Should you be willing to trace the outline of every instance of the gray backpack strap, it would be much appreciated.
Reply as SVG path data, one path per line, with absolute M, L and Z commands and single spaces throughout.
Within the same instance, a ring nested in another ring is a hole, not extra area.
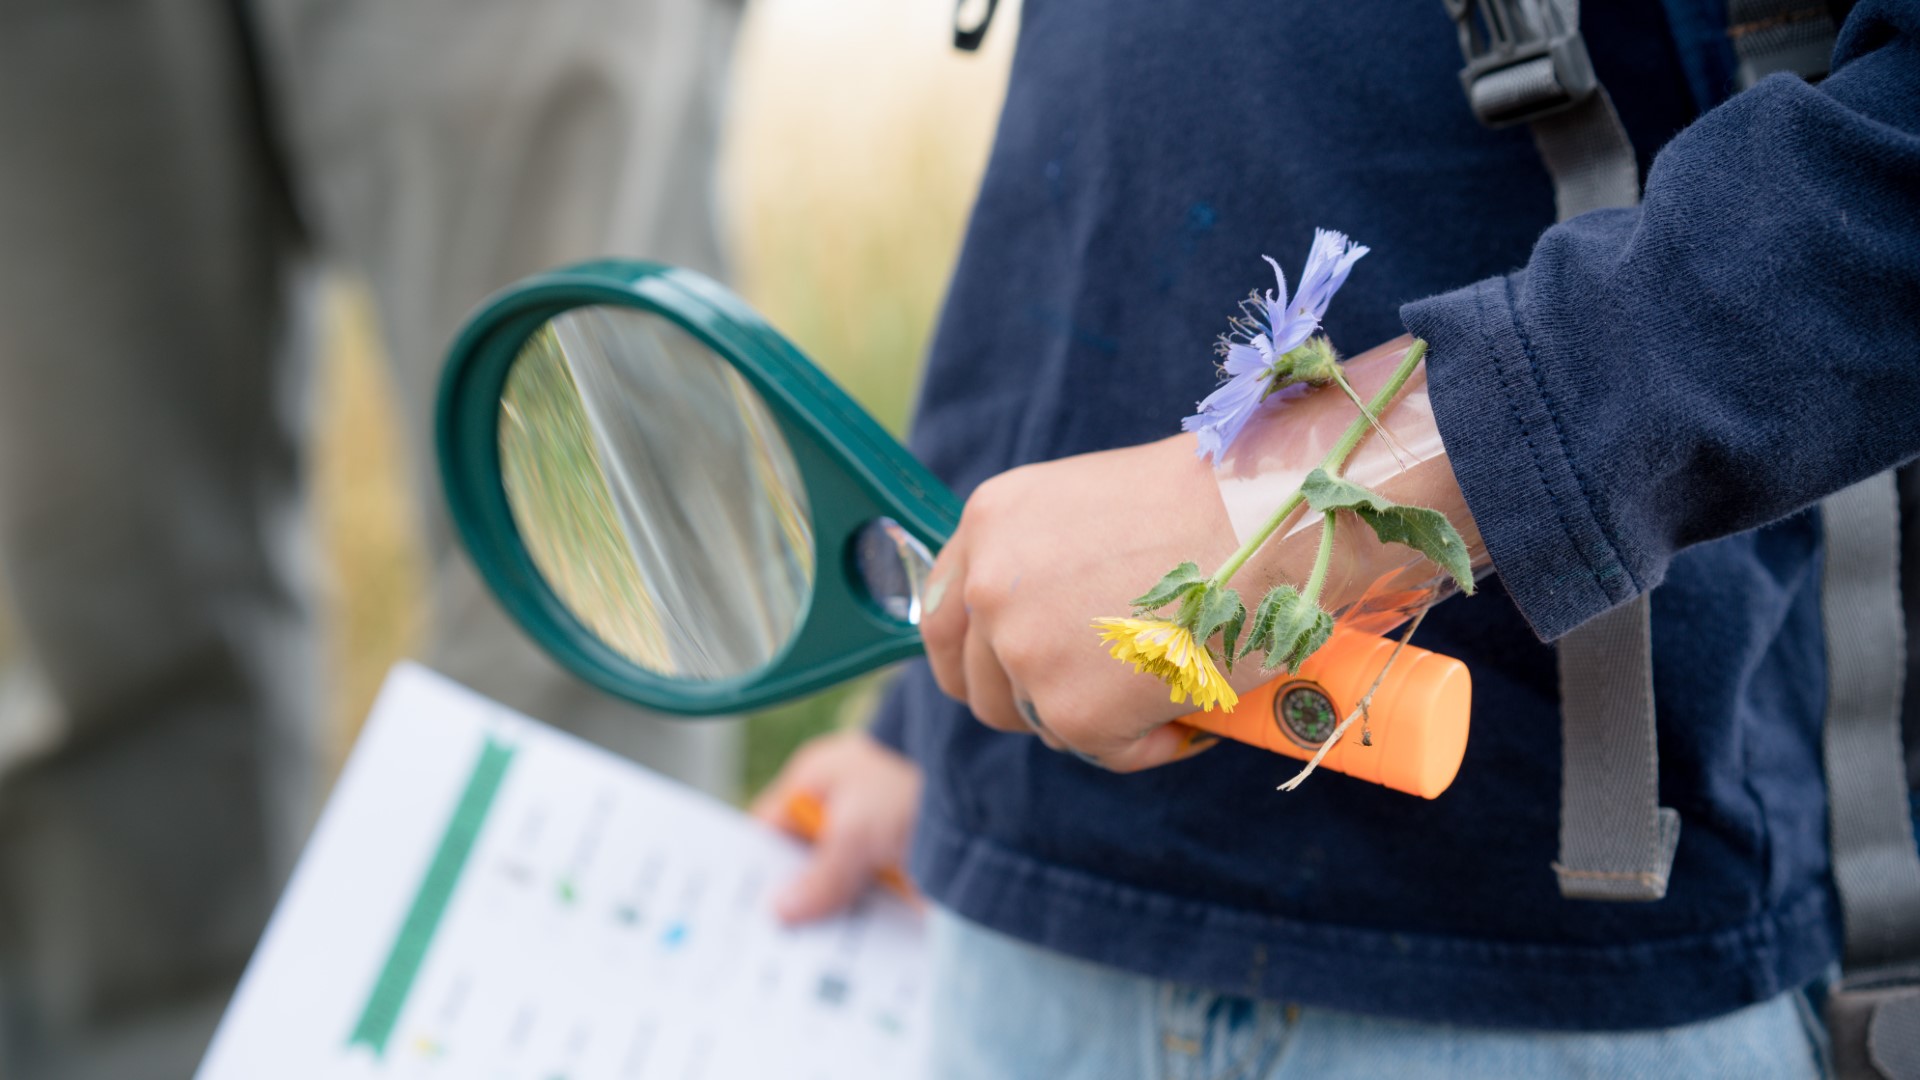
M 1558 658 L 1563 717 L 1562 793 L 1559 852 L 1554 868 L 1562 895 L 1570 899 L 1625 901 L 1657 900 L 1664 896 L 1681 827 L 1677 811 L 1658 805 L 1658 758 L 1654 717 L 1649 605 L 1645 594 L 1582 625 L 1559 642 Z
M 1778 72 L 1789 72 L 1813 82 L 1827 74 L 1837 32 L 1836 21 L 1825 0 L 1728 0 L 1728 35 L 1738 59 L 1734 84 L 1743 90 L 1766 76 Z
M 1900 728 L 1906 652 L 1898 573 L 1899 518 L 1894 476 L 1889 472 L 1836 494 L 1822 504 L 1826 542 L 1821 595 L 1829 666 L 1829 709 L 1823 736 L 1835 881 L 1844 925 L 1846 972 L 1826 1001 L 1835 1075 L 1842 1080 L 1920 1080 L 1920 854 L 1916 854 Z M 1665 894 L 1681 823 L 1675 810 L 1658 806 L 1658 770 L 1648 598 L 1645 594 L 1566 635 L 1558 648 L 1564 722 L 1560 856 L 1554 865 L 1563 896 L 1579 900 L 1657 900 Z M 1460 75 L 1475 114 L 1490 127 L 1529 122 L 1553 182 L 1560 221 L 1592 209 L 1637 203 L 1637 166 L 1631 145 L 1593 73 L 1578 31 L 1577 0 L 1447 0 L 1467 63 Z M 1740 59 L 1740 87 L 1779 70 L 1815 80 L 1826 73 L 1837 20 L 1819 0 L 1730 0 L 1729 32 Z
M 1844 979 L 1829 994 L 1827 1010 L 1836 1074 L 1844 1080 L 1906 1080 L 1920 1076 L 1920 865 L 1910 815 L 1899 719 L 1907 654 L 1898 580 L 1899 511 L 1894 476 L 1887 472 L 1833 495 L 1822 504 L 1825 545 L 1821 603 L 1827 641 L 1828 709 L 1823 736 L 1834 879 L 1841 907 L 1845 957 Z
M 1844 962 L 1842 979 L 1829 990 L 1825 1008 L 1834 1074 L 1840 1080 L 1920 1080 L 1920 854 L 1916 850 L 1901 726 L 1907 656 L 1899 574 L 1900 510 L 1896 476 L 1890 472 L 1856 484 L 1821 503 L 1825 545 L 1821 598 L 1828 667 L 1828 708 L 1822 737 L 1833 873 L 1842 915 Z M 1742 90 L 1774 72 L 1789 72 L 1815 82 L 1827 73 L 1838 19 L 1828 6 L 1803 0 L 1729 0 L 1729 35 L 1740 61 L 1736 83 Z
M 1658 805 L 1658 767 L 1648 597 L 1643 595 L 1567 634 L 1558 645 L 1563 721 L 1562 784 L 1559 856 L 1553 865 L 1562 894 L 1570 899 L 1644 901 L 1664 897 L 1680 828 L 1678 813 Z M 1578 26 L 1578 0 L 1447 0 L 1467 63 L 1460 77 L 1478 119 L 1492 127 L 1528 122 L 1554 186 L 1559 221 L 1596 209 L 1636 205 L 1639 197 L 1637 157 L 1608 97 L 1596 80 Z
M 1477 119 L 1491 128 L 1527 123 L 1554 184 L 1558 221 L 1595 209 L 1636 205 L 1639 198 L 1637 159 L 1606 92 L 1596 81 L 1578 23 L 1579 0 L 1447 0 L 1466 63 L 1459 76 Z
M 1880 966 L 1920 960 L 1920 859 L 1911 822 L 1900 721 L 1906 654 L 1898 576 L 1899 514 L 1893 473 L 1882 473 L 1834 495 L 1822 503 L 1825 546 L 1821 596 L 1828 655 L 1828 712 L 1822 739 L 1829 792 L 1833 871 L 1841 902 L 1848 965 Z

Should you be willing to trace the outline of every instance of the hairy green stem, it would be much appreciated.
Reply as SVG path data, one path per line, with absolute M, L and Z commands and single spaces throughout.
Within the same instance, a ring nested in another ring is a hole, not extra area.
M 1335 512 L 1329 511 L 1324 514 L 1323 527 L 1313 567 L 1302 593 L 1302 599 L 1309 604 L 1317 604 L 1329 570 L 1335 534 L 1337 516 Z
M 1295 491 L 1276 511 L 1261 528 L 1212 575 L 1209 582 L 1211 586 L 1223 586 L 1266 541 L 1288 517 L 1304 503 L 1305 499 L 1303 492 Z
M 1320 468 L 1335 476 L 1339 475 L 1348 458 L 1372 427 L 1372 418 L 1383 412 L 1403 388 L 1424 357 L 1427 344 L 1421 339 L 1415 339 L 1388 382 L 1377 391 L 1360 416 L 1346 430 L 1320 463 Z M 1227 583 L 1305 501 L 1304 493 L 1296 490 L 1269 518 L 1209 579 L 1209 585 L 1216 587 Z M 1323 537 L 1322 555 L 1328 554 L 1329 529 Z
M 1407 466 L 1406 459 L 1402 457 L 1400 444 L 1392 436 L 1378 416 L 1358 394 L 1342 373 L 1336 368 L 1334 375 L 1334 382 L 1363 414 L 1390 454 L 1403 469 Z
M 1350 455 L 1371 428 L 1372 418 L 1380 415 L 1400 392 L 1424 357 L 1427 346 L 1423 339 L 1415 339 L 1388 382 L 1375 393 L 1362 416 L 1353 422 L 1323 460 L 1320 467 L 1332 475 L 1338 476 Z

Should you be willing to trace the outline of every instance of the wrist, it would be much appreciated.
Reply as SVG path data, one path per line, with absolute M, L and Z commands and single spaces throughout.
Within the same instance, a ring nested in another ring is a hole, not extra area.
M 1405 367 L 1412 338 L 1401 337 L 1346 361 L 1341 365 L 1354 393 L 1391 402 L 1378 412 L 1378 425 L 1364 428 L 1351 455 L 1343 453 L 1343 441 L 1356 433 L 1350 389 L 1331 385 L 1300 394 L 1257 416 L 1218 467 L 1208 469 L 1238 542 L 1255 538 L 1311 471 L 1338 459 L 1331 470 L 1395 503 L 1438 510 L 1457 529 L 1476 563 L 1484 560 L 1484 547 L 1439 435 L 1427 391 L 1425 364 Z M 1339 512 L 1319 602 L 1336 612 L 1357 601 L 1372 584 L 1418 560 L 1402 545 L 1384 543 L 1349 512 Z M 1258 595 L 1278 584 L 1303 587 L 1314 578 L 1325 516 L 1297 504 L 1268 541 L 1237 567 L 1229 583 L 1244 596 Z

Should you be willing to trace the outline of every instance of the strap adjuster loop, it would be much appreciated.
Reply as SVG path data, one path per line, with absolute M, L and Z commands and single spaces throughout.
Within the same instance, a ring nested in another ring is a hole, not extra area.
M 1598 88 L 1587 47 L 1577 25 L 1567 25 L 1560 8 L 1551 0 L 1445 0 L 1455 22 L 1465 65 L 1458 75 L 1476 116 L 1487 127 L 1498 128 L 1531 122 L 1574 107 L 1588 99 Z
M 1920 1075 L 1920 966 L 1848 973 L 1827 991 L 1823 1018 L 1828 1030 L 1832 1074 L 1840 1080 L 1907 1080 Z

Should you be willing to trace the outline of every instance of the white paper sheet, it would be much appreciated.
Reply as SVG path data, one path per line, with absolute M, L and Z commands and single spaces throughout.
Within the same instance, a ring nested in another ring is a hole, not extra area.
M 816 927 L 786 930 L 770 914 L 770 894 L 801 864 L 801 849 L 731 808 L 504 709 L 422 668 L 404 664 L 394 671 L 217 1033 L 197 1080 L 448 1078 L 471 1080 L 677 1080 L 911 1078 L 921 1074 L 926 1023 L 926 955 L 920 916 L 892 896 L 872 892 L 851 916 Z

